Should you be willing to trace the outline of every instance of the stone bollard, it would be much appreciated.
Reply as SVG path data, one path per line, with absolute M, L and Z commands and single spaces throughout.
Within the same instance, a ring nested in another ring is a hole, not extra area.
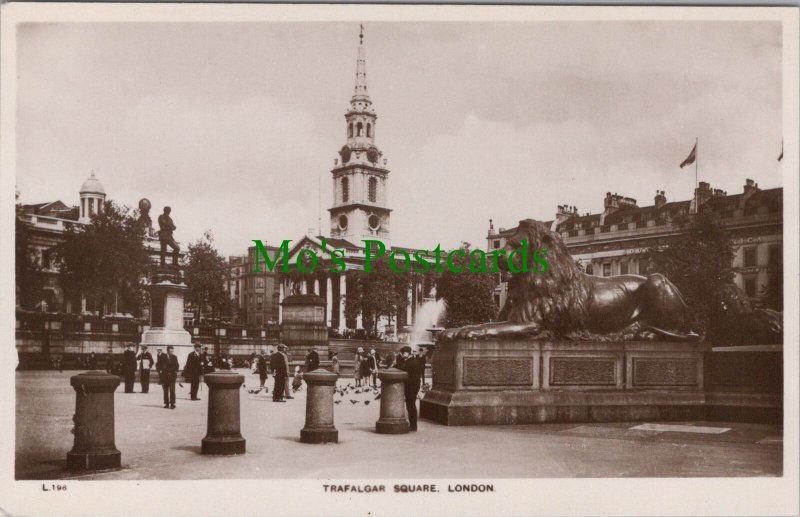
M 73 376 L 70 383 L 76 393 L 76 407 L 74 419 L 74 446 L 67 454 L 66 465 L 68 469 L 79 470 L 97 470 L 121 467 L 121 454 L 115 445 L 115 437 L 114 392 L 122 380 L 117 376 L 98 371 L 91 371 Z
M 339 376 L 324 369 L 318 369 L 311 372 L 305 373 L 303 377 L 307 384 L 306 420 L 305 426 L 301 431 L 301 443 L 325 443 L 329 442 L 338 443 L 338 431 L 334 426 L 333 399 L 335 384 Z
M 205 382 L 209 388 L 208 401 L 208 414 L 207 435 L 202 441 L 201 453 L 219 455 L 245 454 L 246 442 L 240 432 L 240 401 L 239 390 L 244 381 L 244 376 L 233 372 L 222 371 L 204 375 Z
M 376 432 L 383 434 L 401 434 L 409 432 L 409 424 L 406 418 L 405 399 L 404 386 L 409 374 L 405 372 L 394 368 L 390 368 L 379 372 L 378 376 L 381 381 L 381 393 L 380 418 L 376 423 Z

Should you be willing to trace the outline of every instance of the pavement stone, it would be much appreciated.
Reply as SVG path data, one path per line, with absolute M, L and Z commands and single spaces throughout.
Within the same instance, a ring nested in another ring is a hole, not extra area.
M 285 404 L 272 403 L 272 377 L 268 382 L 269 393 L 251 394 L 246 390 L 258 387 L 258 377 L 240 369 L 247 379 L 241 393 L 241 431 L 247 442 L 246 455 L 214 458 L 200 455 L 201 440 L 207 432 L 207 387 L 203 385 L 198 403 L 188 400 L 188 384 L 178 388 L 177 410 L 163 409 L 161 386 L 152 382 L 148 393 L 123 394 L 121 388 L 115 393 L 116 445 L 122 453 L 122 469 L 85 474 L 64 472 L 65 458 L 73 443 L 72 424 L 75 396 L 68 379 L 79 372 L 25 371 L 16 372 L 16 478 L 21 479 L 294 479 L 522 478 L 601 477 L 705 477 L 780 476 L 782 472 L 782 430 L 779 426 L 722 422 L 669 422 L 669 424 L 732 428 L 721 434 L 640 431 L 631 429 L 636 423 L 566 424 L 448 427 L 421 420 L 418 432 L 399 435 L 375 434 L 380 403 L 372 389 L 336 396 L 334 423 L 339 431 L 339 444 L 312 445 L 299 442 L 305 419 L 305 387 Z M 353 380 L 339 379 L 340 390 Z

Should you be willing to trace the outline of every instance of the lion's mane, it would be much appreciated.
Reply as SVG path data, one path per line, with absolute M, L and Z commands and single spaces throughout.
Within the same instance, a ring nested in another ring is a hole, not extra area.
M 531 272 L 512 274 L 508 286 L 508 298 L 503 311 L 509 321 L 516 323 L 526 323 L 535 322 L 541 324 L 542 328 L 558 333 L 568 332 L 583 329 L 588 316 L 588 305 L 591 290 L 585 275 L 580 271 L 560 237 L 556 235 L 539 222 L 530 219 L 521 222 L 514 234 L 508 238 L 508 246 L 515 249 L 519 248 L 522 239 L 527 239 L 530 250 L 546 249 L 548 268 L 546 272 Z M 533 263 L 531 267 L 536 268 L 537 264 Z

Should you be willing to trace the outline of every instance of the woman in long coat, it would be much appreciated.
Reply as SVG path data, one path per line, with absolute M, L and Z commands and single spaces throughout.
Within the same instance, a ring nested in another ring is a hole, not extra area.
M 364 352 L 362 347 L 358 347 L 355 353 L 354 358 L 354 377 L 357 387 L 361 387 L 362 373 L 362 365 L 364 361 Z

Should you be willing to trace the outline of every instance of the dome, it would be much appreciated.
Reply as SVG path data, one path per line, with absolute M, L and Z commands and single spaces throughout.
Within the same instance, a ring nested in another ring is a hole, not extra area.
M 94 173 L 92 172 L 90 177 L 84 182 L 80 190 L 80 194 L 99 194 L 106 195 L 103 187 L 99 180 L 96 178 Z

